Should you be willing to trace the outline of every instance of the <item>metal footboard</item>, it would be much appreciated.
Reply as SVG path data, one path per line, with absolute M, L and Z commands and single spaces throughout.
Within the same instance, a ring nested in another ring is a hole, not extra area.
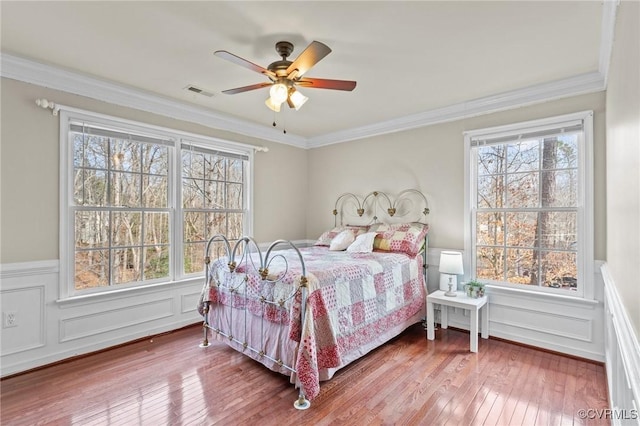
M 310 408 L 310 402 L 306 399 L 304 387 L 298 378 L 295 365 L 290 365 L 266 353 L 264 340 L 265 310 L 269 305 L 282 309 L 287 303 L 295 303 L 295 298 L 300 294 L 300 333 L 304 329 L 307 295 L 307 277 L 305 264 L 301 253 L 293 243 L 287 240 L 277 240 L 271 244 L 263 256 L 255 240 L 246 236 L 239 239 L 232 248 L 227 238 L 221 234 L 217 234 L 208 241 L 205 251 L 205 282 L 203 292 L 205 298 L 203 302 L 203 340 L 199 347 L 209 347 L 209 330 L 241 346 L 243 351 L 250 351 L 262 359 L 268 360 L 295 375 L 295 385 L 299 390 L 299 397 L 294 403 L 295 408 L 302 410 Z M 234 318 L 233 300 L 231 303 L 230 318 L 225 320 L 219 310 L 217 317 L 212 320 L 213 324 L 209 324 L 209 312 L 214 301 L 208 300 L 209 290 L 213 286 L 217 287 L 218 301 L 225 296 L 233 298 L 239 296 L 245 301 L 251 301 L 259 303 L 261 307 L 260 324 L 260 338 L 259 347 L 255 347 L 256 342 L 248 343 L 248 319 L 253 315 L 247 308 L 246 303 L 241 310 L 240 318 Z M 289 265 L 285 257 L 277 251 L 285 245 L 296 251 L 301 267 L 301 277 L 290 293 L 274 301 L 265 297 L 262 290 L 267 283 L 274 284 L 283 280 L 289 272 Z M 212 279 L 212 269 L 210 251 L 213 243 L 222 243 L 228 260 L 229 276 L 236 277 L 223 282 Z M 256 271 L 261 279 L 260 294 L 249 294 L 248 271 Z M 284 260 L 285 270 L 279 270 L 277 276 L 270 275 L 269 268 L 276 259 Z M 241 322 L 243 331 L 234 337 L 232 325 L 237 321 Z M 242 274 L 236 272 L 241 264 L 244 271 Z M 303 337 L 299 336 L 298 349 Z

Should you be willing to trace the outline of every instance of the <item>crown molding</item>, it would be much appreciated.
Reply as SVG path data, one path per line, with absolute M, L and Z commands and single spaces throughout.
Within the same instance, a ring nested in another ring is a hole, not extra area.
M 307 140 L 307 148 L 313 148 L 396 132 L 487 114 L 568 97 L 601 91 L 605 89 L 604 79 L 600 72 L 592 72 L 560 80 L 531 86 L 478 99 L 378 123 L 314 137 Z
M 600 45 L 599 66 L 599 73 L 603 76 L 605 87 L 607 83 L 611 55 L 613 48 L 615 33 L 615 25 L 617 10 L 621 0 L 606 0 L 603 4 Z
M 7 54 L 1 53 L 0 76 L 71 93 L 118 105 L 137 109 L 238 134 L 306 149 L 314 148 L 413 129 L 516 108 L 543 102 L 605 90 L 614 40 L 616 13 L 621 0 L 605 0 L 603 4 L 598 71 L 540 84 L 398 118 L 308 138 L 292 134 L 284 134 L 270 127 L 257 124 L 186 103 L 169 99 L 134 88 Z
M 593 72 L 511 91 L 377 123 L 313 137 L 308 139 L 298 135 L 284 134 L 271 128 L 217 113 L 207 109 L 168 99 L 133 88 L 2 53 L 1 76 L 118 105 L 137 109 L 185 121 L 261 139 L 308 149 L 388 134 L 520 107 L 562 98 L 605 90 L 605 80 L 601 72 Z
M 11 55 L 2 52 L 0 57 L 2 64 L 0 76 L 74 94 L 121 106 L 128 107 L 181 120 L 260 139 L 291 145 L 301 148 L 306 148 L 306 139 L 300 136 L 282 133 L 269 127 L 260 125 L 230 116 L 214 112 L 208 109 L 169 99 L 131 87 L 104 80 Z
M 605 0 L 603 3 L 600 42 L 598 71 L 575 76 L 568 78 L 473 100 L 395 119 L 309 138 L 307 142 L 307 148 L 313 148 L 382 135 L 471 117 L 573 96 L 606 90 L 610 59 L 614 42 L 616 13 L 621 0 Z

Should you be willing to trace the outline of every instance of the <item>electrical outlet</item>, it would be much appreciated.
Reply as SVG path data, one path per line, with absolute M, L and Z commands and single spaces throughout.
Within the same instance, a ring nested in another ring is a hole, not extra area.
M 5 312 L 4 313 L 4 319 L 3 324 L 4 328 L 7 328 L 14 327 L 18 326 L 18 321 L 17 312 L 15 311 L 7 311 Z

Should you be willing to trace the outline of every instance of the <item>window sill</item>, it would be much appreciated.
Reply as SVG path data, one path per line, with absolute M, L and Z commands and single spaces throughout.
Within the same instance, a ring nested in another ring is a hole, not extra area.
M 57 299 L 56 302 L 62 309 L 66 306 L 87 304 L 112 300 L 143 294 L 153 293 L 170 290 L 189 285 L 198 284 L 202 283 L 202 276 L 196 276 L 177 281 L 172 281 L 125 288 L 102 292 L 78 295 Z
M 535 291 L 505 287 L 487 284 L 486 286 L 488 294 L 525 297 L 530 299 L 547 300 L 547 301 L 578 306 L 594 308 L 602 302 L 594 299 L 587 299 L 581 297 Z

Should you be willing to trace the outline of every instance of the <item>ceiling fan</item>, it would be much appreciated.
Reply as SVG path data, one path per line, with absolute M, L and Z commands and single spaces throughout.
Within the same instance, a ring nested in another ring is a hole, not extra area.
M 352 91 L 356 85 L 355 81 L 308 78 L 302 76 L 317 63 L 331 52 L 330 48 L 321 42 L 313 41 L 293 62 L 286 59 L 293 51 L 294 47 L 292 43 L 285 41 L 276 42 L 275 49 L 282 59 L 272 63 L 265 68 L 224 50 L 220 50 L 213 52 L 216 56 L 267 76 L 271 81 L 222 91 L 226 94 L 235 94 L 270 86 L 270 96 L 265 103 L 269 108 L 276 112 L 280 111 L 281 104 L 286 101 L 290 108 L 298 109 L 309 99 L 296 89 L 296 86 L 314 88 Z

